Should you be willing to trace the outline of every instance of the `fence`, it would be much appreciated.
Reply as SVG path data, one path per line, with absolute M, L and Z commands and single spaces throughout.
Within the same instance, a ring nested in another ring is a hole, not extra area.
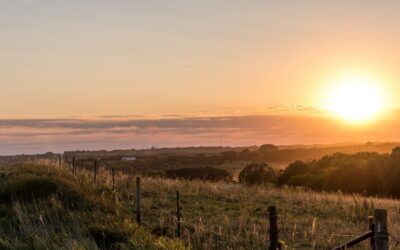
M 369 229 L 368 231 L 341 245 L 332 249 L 335 250 L 346 249 L 359 243 L 365 240 L 370 239 L 371 249 L 378 250 L 389 250 L 389 235 L 387 229 L 387 210 L 378 209 L 374 211 L 374 216 L 368 218 Z
M 376 209 L 373 216 L 368 217 L 368 230 L 356 237 L 344 243 L 332 248 L 332 250 L 336 250 L 347 249 L 356 245 L 366 240 L 370 241 L 371 250 L 389 250 L 389 234 L 387 228 L 387 211 L 382 209 Z M 268 250 L 275 250 L 284 248 L 279 238 L 277 206 L 269 206 L 267 210 L 268 211 L 269 229 L 269 245 Z M 136 176 L 135 201 L 136 222 L 140 226 L 142 222 L 141 212 L 142 214 L 141 203 L 141 178 Z M 175 214 L 176 218 L 176 229 L 175 233 L 176 237 L 181 237 L 181 223 L 186 224 L 182 221 L 180 192 L 176 190 L 176 210 Z M 95 187 L 98 183 L 97 177 L 98 173 L 98 161 L 93 159 L 93 177 L 93 184 Z M 75 156 L 71 160 L 70 171 L 75 176 L 77 167 Z M 112 190 L 115 190 L 115 169 L 111 168 L 111 173 Z M 58 167 L 62 167 L 62 158 L 60 154 L 57 163 Z M 129 187 L 131 179 L 129 175 L 127 183 L 127 187 Z M 81 166 L 84 166 L 84 161 L 81 159 Z

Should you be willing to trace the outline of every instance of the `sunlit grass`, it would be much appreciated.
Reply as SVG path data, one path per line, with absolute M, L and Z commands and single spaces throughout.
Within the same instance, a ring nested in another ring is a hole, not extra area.
M 199 181 L 173 180 L 169 179 L 142 177 L 142 219 L 143 227 L 149 231 L 169 237 L 174 237 L 176 225 L 175 210 L 175 192 L 180 191 L 181 195 L 182 217 L 182 238 L 187 247 L 198 249 L 265 249 L 268 244 L 268 230 L 267 209 L 268 205 L 276 205 L 278 209 L 279 223 L 279 236 L 289 248 L 304 249 L 325 249 L 347 240 L 367 230 L 367 217 L 373 213 L 374 208 L 384 208 L 388 210 L 389 218 L 389 232 L 396 237 L 400 228 L 400 201 L 393 199 L 384 199 L 372 197 L 364 197 L 357 194 L 351 195 L 338 192 L 334 193 L 320 193 L 300 188 L 291 188 L 287 187 L 279 189 L 271 185 L 247 187 L 233 183 L 215 183 Z M 99 169 L 98 187 L 93 187 L 91 171 L 78 171 L 74 178 L 78 181 L 84 183 L 101 197 L 112 196 L 115 203 L 134 214 L 135 210 L 135 179 L 120 173 L 116 174 L 116 190 L 111 192 L 111 180 L 110 171 Z M 369 249 L 368 242 L 359 245 L 363 249 Z M 391 245 L 395 246 L 394 240 Z

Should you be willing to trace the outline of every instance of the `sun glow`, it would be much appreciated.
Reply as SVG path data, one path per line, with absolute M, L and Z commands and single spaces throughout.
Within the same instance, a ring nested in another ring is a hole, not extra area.
M 345 120 L 354 123 L 364 123 L 378 117 L 383 112 L 384 106 L 383 92 L 376 83 L 370 79 L 359 77 L 349 77 L 336 82 L 334 89 L 331 91 L 328 103 L 328 109 L 332 111 Z

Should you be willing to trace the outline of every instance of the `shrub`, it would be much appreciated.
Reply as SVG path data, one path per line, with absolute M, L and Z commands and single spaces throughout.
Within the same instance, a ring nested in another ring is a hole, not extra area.
M 239 177 L 239 182 L 242 183 L 250 185 L 257 184 L 263 184 L 268 182 L 273 183 L 277 182 L 276 181 L 277 177 L 275 170 L 271 167 L 266 164 L 262 163 L 264 164 L 251 164 L 247 166 L 240 172 Z
M 283 171 L 283 173 L 279 175 L 278 180 L 277 182 L 279 186 L 286 184 L 289 184 L 289 180 L 293 177 L 298 175 L 302 175 L 308 172 L 309 170 L 309 166 L 305 163 L 301 161 L 296 161 L 292 163 Z M 302 184 L 297 184 L 300 185 Z

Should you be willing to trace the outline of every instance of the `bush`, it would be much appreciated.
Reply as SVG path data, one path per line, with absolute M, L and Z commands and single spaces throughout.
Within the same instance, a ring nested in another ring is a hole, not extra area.
M 199 179 L 213 181 L 227 181 L 232 179 L 232 176 L 228 171 L 221 169 L 210 167 L 204 167 L 202 168 L 188 168 L 170 169 L 165 171 L 167 177 L 172 178 L 179 178 L 192 180 L 195 179 Z
M 242 183 L 250 185 L 259 184 L 263 184 L 268 182 L 273 183 L 275 183 L 277 179 L 277 175 L 274 169 L 266 164 L 262 163 L 264 164 L 251 164 L 247 166 L 240 172 L 239 177 L 239 182 Z
M 292 163 L 280 174 L 280 175 L 277 182 L 279 186 L 286 184 L 291 184 L 293 183 L 289 183 L 291 178 L 296 176 L 298 175 L 302 175 L 308 172 L 309 170 L 309 166 L 305 163 L 301 161 L 296 161 Z

